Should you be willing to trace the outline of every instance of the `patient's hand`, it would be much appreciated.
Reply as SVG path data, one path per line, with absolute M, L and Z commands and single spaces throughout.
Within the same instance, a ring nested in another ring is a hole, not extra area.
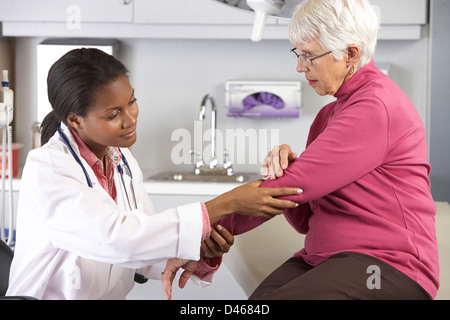
M 162 275 L 161 280 L 163 285 L 163 289 L 167 299 L 170 300 L 172 291 L 172 284 L 176 274 L 181 267 L 185 270 L 181 275 L 179 281 L 179 287 L 183 289 L 191 275 L 198 269 L 199 261 L 190 260 L 177 258 L 174 258 L 167 261 L 166 266 Z
M 284 144 L 280 146 L 275 146 L 271 152 L 265 157 L 264 162 L 262 168 L 264 178 L 268 176 L 273 180 L 283 175 L 283 172 L 294 159 L 297 158 L 297 154 L 292 151 L 289 145 Z
M 207 258 L 212 258 L 221 257 L 223 254 L 229 252 L 230 248 L 234 243 L 234 236 L 225 228 L 219 225 L 216 228 L 216 230 L 212 228 L 210 237 L 202 242 L 201 244 L 203 251 L 202 257 Z

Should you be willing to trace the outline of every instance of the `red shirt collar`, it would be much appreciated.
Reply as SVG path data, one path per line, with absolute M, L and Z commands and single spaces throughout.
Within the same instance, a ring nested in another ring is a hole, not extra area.
M 121 161 L 121 155 L 118 148 L 109 147 L 109 149 L 106 155 L 106 162 L 105 160 L 106 168 L 106 175 L 103 174 L 103 164 L 101 160 L 93 153 L 85 143 L 79 136 L 75 129 L 68 127 L 77 145 L 79 150 L 80 156 L 84 158 L 96 176 L 97 179 L 102 186 L 109 195 L 114 199 L 116 199 L 116 190 L 113 177 L 114 177 L 114 170 Z

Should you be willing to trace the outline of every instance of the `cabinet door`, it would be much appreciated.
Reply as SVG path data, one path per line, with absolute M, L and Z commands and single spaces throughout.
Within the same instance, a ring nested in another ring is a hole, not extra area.
M 0 21 L 40 22 L 66 22 L 74 19 L 79 20 L 80 23 L 85 22 L 132 22 L 133 18 L 133 2 L 129 0 L 41 0 L 37 1 L 33 0 L 0 0 Z
M 423 25 L 428 23 L 428 0 L 370 0 L 371 4 L 378 7 L 380 16 L 380 21 L 382 25 L 398 25 L 402 24 L 409 25 Z
M 214 0 L 165 0 L 159 1 L 135 0 L 135 14 L 134 18 L 135 23 L 164 24 L 226 24 L 253 24 L 254 16 L 252 12 L 232 7 Z

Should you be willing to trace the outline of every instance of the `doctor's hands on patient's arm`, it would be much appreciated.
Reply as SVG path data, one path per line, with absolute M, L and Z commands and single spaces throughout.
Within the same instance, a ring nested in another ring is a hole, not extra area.
M 297 158 L 297 154 L 292 151 L 289 145 L 284 144 L 280 146 L 275 146 L 271 152 L 265 157 L 264 162 L 262 167 L 263 171 L 263 177 L 269 177 L 272 181 L 279 177 L 283 176 L 283 172 L 288 166 L 291 162 Z
M 196 271 L 199 265 L 199 261 L 190 260 L 177 258 L 172 258 L 167 261 L 166 266 L 162 274 L 161 279 L 163 287 L 164 292 L 167 299 L 170 300 L 172 292 L 172 284 L 176 274 L 180 268 L 183 268 L 184 270 L 180 277 L 179 282 L 179 287 L 183 289 L 191 275 Z
M 301 189 L 293 187 L 273 188 L 259 188 L 263 180 L 257 180 L 235 188 L 205 203 L 210 219 L 211 224 L 215 223 L 227 216 L 233 214 L 249 215 L 269 219 L 276 215 L 282 214 L 285 209 L 297 207 L 298 203 L 288 200 L 277 199 L 276 197 L 291 195 L 297 195 L 303 192 Z
M 218 230 L 211 229 L 211 234 L 209 238 L 201 242 L 201 246 L 203 250 L 202 258 L 214 258 L 221 257 L 223 254 L 229 252 L 230 248 L 234 243 L 234 236 L 225 228 L 219 225 L 215 228 Z

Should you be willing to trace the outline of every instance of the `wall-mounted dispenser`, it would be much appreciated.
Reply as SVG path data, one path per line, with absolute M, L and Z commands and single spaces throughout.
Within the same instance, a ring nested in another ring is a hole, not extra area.
M 226 81 L 225 95 L 227 111 L 227 116 L 232 117 L 267 118 L 295 118 L 299 117 L 301 104 L 301 82 L 297 81 Z

